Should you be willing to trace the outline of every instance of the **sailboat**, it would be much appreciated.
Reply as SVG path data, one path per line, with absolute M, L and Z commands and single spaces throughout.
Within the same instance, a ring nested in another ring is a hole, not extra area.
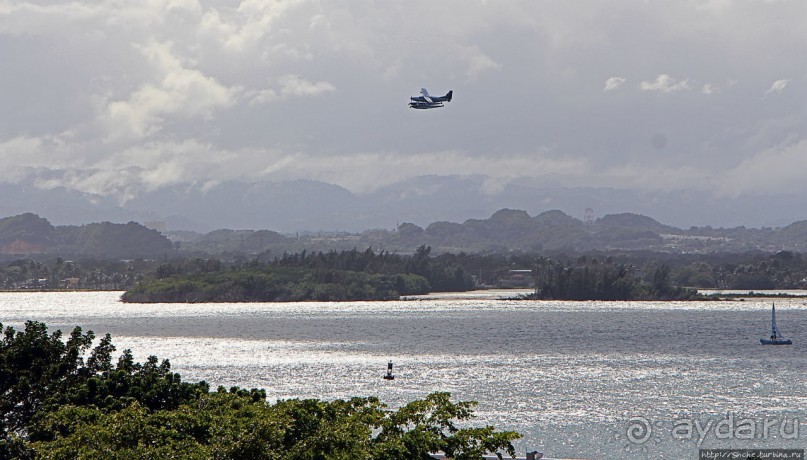
M 771 335 L 769 339 L 760 339 L 761 344 L 766 345 L 790 345 L 792 344 L 791 340 L 783 337 L 778 328 L 776 324 L 775 313 L 775 304 L 772 304 L 771 323 Z

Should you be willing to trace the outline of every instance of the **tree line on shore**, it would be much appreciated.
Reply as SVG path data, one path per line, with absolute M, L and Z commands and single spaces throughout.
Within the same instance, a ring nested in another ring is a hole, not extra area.
M 474 281 L 461 265 L 436 257 L 430 257 L 430 248 L 421 245 L 413 256 L 402 256 L 381 251 L 377 253 L 370 248 L 364 251 L 355 250 L 338 252 L 285 254 L 279 258 L 264 262 L 256 259 L 239 266 L 223 267 L 219 261 L 209 260 L 202 263 L 161 264 L 153 278 L 140 282 L 121 296 L 123 301 L 132 302 L 229 302 L 252 301 L 300 301 L 393 300 L 401 296 L 424 294 L 431 292 L 464 291 L 474 288 Z
M 690 300 L 704 297 L 694 289 L 673 285 L 670 275 L 670 267 L 664 264 L 654 269 L 650 283 L 643 281 L 637 274 L 636 267 L 623 263 L 616 263 L 610 259 L 601 260 L 597 258 L 580 257 L 574 264 L 566 264 L 539 256 L 533 269 L 536 280 L 535 292 L 533 298 L 548 300 L 612 300 L 616 301 L 639 300 Z
M 429 452 L 442 451 L 456 459 L 477 459 L 487 452 L 504 451 L 514 456 L 512 441 L 521 437 L 517 432 L 499 430 L 492 426 L 469 426 L 475 402 L 452 402 L 449 393 L 433 393 L 393 410 L 373 395 L 345 400 L 291 399 L 269 403 L 265 389 L 219 388 L 212 392 L 207 382 L 188 383 L 172 370 L 169 362 L 151 355 L 145 363 L 137 363 L 127 349 L 113 362 L 115 347 L 108 333 L 93 346 L 96 336 L 77 327 L 65 338 L 60 331 L 49 333 L 46 324 L 29 320 L 21 331 L 0 325 L 3 336 L 0 345 L 0 458 L 35 459 L 129 459 L 133 458 L 246 459 L 295 459 L 347 458 L 407 460 L 426 457 Z
M 710 263 L 701 258 L 651 254 L 582 255 L 575 258 L 570 256 L 490 255 L 446 254 L 431 256 L 429 246 L 421 246 L 412 256 L 403 256 L 370 250 L 286 255 L 265 264 L 257 261 L 239 269 L 223 270 L 217 262 L 207 262 L 204 268 L 168 265 L 162 266 L 154 280 L 140 283 L 123 296 L 126 301 L 236 301 L 240 299 L 257 300 L 384 300 L 429 292 L 463 291 L 480 287 L 483 271 L 505 277 L 510 269 L 528 267 L 535 291 L 531 298 L 565 300 L 688 300 L 704 298 L 697 292 L 697 288 L 762 290 L 769 289 L 797 289 L 807 287 L 807 261 L 799 254 L 789 252 L 743 255 L 714 255 Z
M 397 254 L 372 249 L 343 251 L 286 253 L 277 257 L 268 252 L 256 256 L 226 260 L 211 258 L 108 260 L 65 260 L 59 257 L 38 259 L 31 258 L 8 260 L 0 266 L 0 290 L 48 290 L 71 289 L 140 291 L 138 297 L 147 301 L 150 291 L 177 301 L 216 299 L 223 301 L 240 299 L 305 300 L 390 299 L 429 292 L 455 291 L 498 286 L 512 269 L 531 270 L 529 278 L 542 298 L 587 298 L 600 295 L 604 298 L 623 299 L 628 292 L 639 298 L 681 298 L 688 293 L 681 288 L 753 290 L 807 288 L 807 258 L 796 252 L 690 255 L 627 251 L 582 254 L 548 253 L 434 254 L 429 246 L 421 246 L 411 254 Z M 557 286 L 551 289 L 543 289 L 548 282 Z

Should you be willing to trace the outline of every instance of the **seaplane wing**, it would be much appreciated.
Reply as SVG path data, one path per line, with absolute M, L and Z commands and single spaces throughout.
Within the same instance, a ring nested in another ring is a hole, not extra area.
M 426 88 L 421 88 L 421 95 L 410 97 L 410 107 L 417 109 L 426 109 L 443 107 L 443 102 L 451 102 L 453 95 L 453 91 L 449 91 L 445 96 L 440 96 L 436 97 L 429 94 Z
M 420 96 L 416 96 L 410 97 L 410 100 L 414 102 L 430 103 L 434 102 L 432 98 L 429 94 L 427 90 L 425 88 L 421 88 L 421 94 Z

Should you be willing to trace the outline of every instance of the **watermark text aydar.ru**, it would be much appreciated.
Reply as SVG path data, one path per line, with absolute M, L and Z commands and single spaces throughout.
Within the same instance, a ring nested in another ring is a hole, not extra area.
M 699 446 L 710 435 L 719 440 L 734 439 L 769 439 L 776 437 L 787 440 L 799 438 L 799 419 L 769 417 L 758 419 L 739 417 L 730 412 L 725 417 L 717 418 L 708 418 L 704 420 L 697 418 L 683 418 L 674 421 L 671 433 L 674 439 L 685 440 L 697 439 Z
M 799 438 L 799 418 L 778 417 L 751 418 L 735 415 L 732 411 L 723 416 L 680 418 L 673 421 L 670 435 L 677 440 L 695 440 L 699 446 L 709 437 L 719 440 L 729 440 L 733 439 L 746 440 L 780 439 L 787 440 L 794 440 Z M 658 432 L 659 423 L 653 424 L 643 417 L 631 418 L 631 423 L 627 430 L 627 439 L 635 444 L 643 444 L 649 440 L 653 434 L 655 424 Z

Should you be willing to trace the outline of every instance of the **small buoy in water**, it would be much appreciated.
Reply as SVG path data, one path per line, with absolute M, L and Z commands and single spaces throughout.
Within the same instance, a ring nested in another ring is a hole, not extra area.
M 393 365 L 392 361 L 389 361 L 388 364 L 387 374 L 383 376 L 383 378 L 389 380 L 393 380 L 394 376 L 392 372 L 393 370 Z

